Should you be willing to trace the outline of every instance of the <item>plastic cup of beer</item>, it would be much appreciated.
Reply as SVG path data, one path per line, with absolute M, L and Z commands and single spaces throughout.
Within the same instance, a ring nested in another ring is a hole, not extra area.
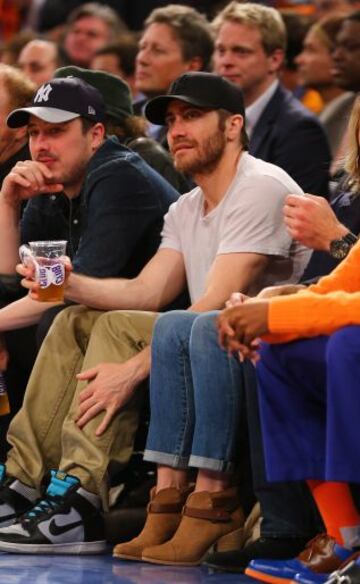
M 57 241 L 37 241 L 29 242 L 29 247 L 25 246 L 21 247 L 20 255 L 30 258 L 35 267 L 35 274 L 34 279 L 39 283 L 38 300 L 44 302 L 58 302 L 64 300 L 65 268 L 65 259 L 67 241 L 63 240 Z

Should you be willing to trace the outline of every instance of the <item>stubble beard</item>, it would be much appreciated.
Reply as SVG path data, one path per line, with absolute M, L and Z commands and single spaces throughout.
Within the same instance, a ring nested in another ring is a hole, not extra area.
M 224 153 L 226 143 L 226 139 L 222 131 L 219 130 L 206 140 L 201 147 L 198 155 L 190 160 L 176 161 L 174 162 L 176 169 L 182 172 L 193 176 L 197 174 L 206 175 L 212 174 L 217 167 Z
M 62 183 L 64 187 L 64 191 L 66 192 L 67 188 L 72 187 L 75 185 L 82 184 L 84 181 L 86 173 L 86 168 L 89 161 L 87 160 L 80 161 L 70 169 L 65 169 L 62 173 L 62 177 L 58 182 Z

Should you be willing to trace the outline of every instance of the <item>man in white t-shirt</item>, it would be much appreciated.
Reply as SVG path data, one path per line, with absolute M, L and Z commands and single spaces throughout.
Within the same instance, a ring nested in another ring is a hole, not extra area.
M 227 300 L 230 290 L 254 295 L 265 285 L 276 282 L 295 282 L 300 277 L 309 252 L 294 243 L 286 232 L 282 219 L 284 199 L 288 191 L 302 192 L 299 186 L 280 168 L 255 158 L 246 152 L 247 140 L 243 130 L 244 113 L 237 87 L 226 80 L 205 73 L 182 75 L 173 86 L 168 96 L 155 98 L 147 104 L 146 115 L 154 123 L 167 123 L 168 141 L 177 168 L 191 174 L 198 186 L 171 206 L 165 220 L 160 253 L 179 253 L 188 283 L 192 305 L 188 311 L 168 312 L 158 318 L 153 331 L 150 391 L 151 419 L 144 459 L 158 464 L 157 485 L 148 511 L 148 519 L 140 536 L 130 542 L 116 546 L 114 555 L 121 558 L 184 566 L 199 564 L 209 548 L 219 542 L 235 545 L 244 520 L 235 489 L 230 488 L 238 458 L 239 427 L 244 398 L 238 364 L 218 347 L 214 310 Z M 187 470 L 189 466 L 199 469 L 194 491 L 190 496 Z M 171 509 L 172 520 L 163 520 L 167 509 Z
M 198 186 L 172 206 L 165 218 L 162 242 L 159 250 L 135 279 L 97 279 L 70 273 L 66 290 L 67 298 L 94 308 L 70 307 L 58 316 L 41 350 L 26 392 L 25 405 L 13 421 L 8 438 L 13 446 L 7 461 L 7 480 L 15 479 L 16 491 L 25 499 L 33 498 L 42 476 L 48 468 L 57 468 L 43 502 L 30 512 L 30 520 L 0 530 L 0 551 L 42 553 L 91 553 L 101 550 L 102 540 L 99 516 L 94 530 L 94 520 L 100 506 L 107 503 L 106 472 L 110 460 L 119 460 L 116 443 L 122 428 L 122 415 L 136 427 L 140 384 L 148 376 L 150 369 L 150 340 L 157 313 L 176 298 L 188 284 L 192 304 L 185 315 L 221 309 L 233 291 L 255 292 L 268 283 L 297 281 L 308 258 L 308 252 L 288 236 L 282 220 L 282 207 L 287 192 L 302 194 L 301 189 L 283 170 L 254 158 L 246 152 L 247 138 L 244 128 L 244 108 L 240 89 L 225 79 L 208 73 L 186 73 L 173 83 L 169 95 L 156 97 L 148 103 L 146 112 L 150 122 L 167 124 L 169 146 L 177 168 L 191 175 Z M 81 529 L 64 529 L 64 512 L 74 511 Z M 7 501 L 6 516 L 10 516 L 9 505 L 18 513 L 15 499 L 3 496 L 4 490 L 0 490 L 0 497 Z M 50 529 L 49 516 L 42 512 L 50 506 L 53 519 L 63 529 Z M 32 295 L 36 300 L 36 285 L 28 280 Z M 132 449 L 133 433 L 129 431 L 129 457 Z M 22 274 L 29 277 L 29 272 L 23 268 Z M 100 310 L 118 310 L 103 314 Z M 155 371 L 158 365 L 156 357 L 153 363 Z M 5 484 L 5 496 L 10 490 Z

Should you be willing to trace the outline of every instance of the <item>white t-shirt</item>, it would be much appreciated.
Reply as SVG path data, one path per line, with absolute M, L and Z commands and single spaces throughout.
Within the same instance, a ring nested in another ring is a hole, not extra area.
M 206 278 L 216 256 L 223 254 L 249 252 L 271 256 L 268 266 L 249 292 L 252 296 L 268 285 L 291 283 L 297 282 L 302 274 L 311 254 L 310 250 L 294 242 L 288 234 L 283 221 L 283 211 L 284 199 L 288 193 L 303 194 L 302 189 L 283 169 L 242 152 L 235 177 L 221 202 L 208 214 L 204 216 L 204 197 L 201 188 L 197 187 L 181 197 L 171 205 L 165 217 L 160 248 L 175 249 L 183 254 L 189 291 L 192 303 L 198 300 L 204 293 Z

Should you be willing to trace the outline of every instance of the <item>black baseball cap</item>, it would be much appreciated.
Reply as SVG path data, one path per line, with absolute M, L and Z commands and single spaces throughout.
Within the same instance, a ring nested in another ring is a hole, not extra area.
M 177 99 L 201 108 L 220 109 L 224 109 L 234 114 L 240 114 L 244 117 L 245 111 L 242 91 L 238 86 L 215 74 L 204 72 L 189 72 L 182 75 L 174 81 L 170 87 L 168 94 L 159 96 L 152 99 L 146 104 L 145 110 L 145 114 L 148 120 L 152 123 L 160 125 L 165 125 L 165 118 L 169 102 L 175 99 Z
M 16 128 L 28 125 L 30 115 L 34 115 L 44 121 L 52 123 L 63 123 L 79 117 L 83 117 L 96 122 L 103 122 L 105 115 L 105 108 L 103 99 L 101 94 L 97 89 L 80 78 L 71 77 L 52 79 L 40 87 L 37 91 L 33 98 L 31 106 L 23 108 L 17 109 L 10 113 L 7 119 L 7 125 L 11 128 Z

